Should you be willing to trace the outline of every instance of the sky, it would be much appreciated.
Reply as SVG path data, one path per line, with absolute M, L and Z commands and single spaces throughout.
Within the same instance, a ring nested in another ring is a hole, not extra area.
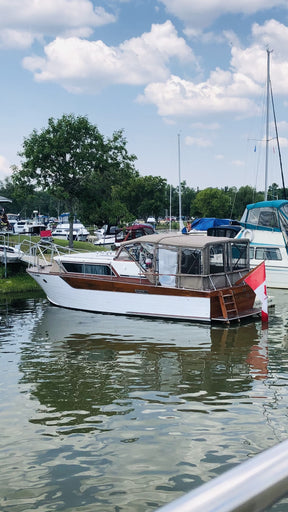
M 49 118 L 59 119 L 64 114 L 84 115 L 106 137 L 123 128 L 129 152 L 137 156 L 136 167 L 141 175 L 161 176 L 174 186 L 183 180 L 191 188 L 251 186 L 264 191 L 265 167 L 267 49 L 270 57 L 270 72 L 285 183 L 288 187 L 288 0 L 119 0 L 0 0 L 0 60 L 1 66 L 0 95 L 1 100 L 0 145 L 0 182 L 12 174 L 11 165 L 21 166 L 20 153 L 24 140 L 35 130 L 40 131 L 47 127 Z M 272 112 L 270 107 L 268 158 L 268 184 L 282 184 Z

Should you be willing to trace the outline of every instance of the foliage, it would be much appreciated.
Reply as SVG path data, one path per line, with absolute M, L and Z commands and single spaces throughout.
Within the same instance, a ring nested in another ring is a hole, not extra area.
M 15 186 L 29 194 L 33 193 L 35 190 L 47 192 L 62 202 L 66 210 L 70 212 L 70 245 L 73 246 L 72 231 L 73 219 L 80 205 L 94 200 L 96 209 L 99 204 L 99 199 L 108 196 L 114 184 L 127 179 L 134 171 L 133 163 L 136 157 L 128 154 L 122 131 L 115 132 L 111 138 L 106 140 L 97 127 L 89 123 L 87 117 L 70 115 L 64 115 L 56 122 L 52 117 L 48 121 L 48 127 L 43 129 L 38 133 L 35 129 L 30 136 L 24 140 L 23 149 L 20 155 L 23 159 L 21 169 L 14 168 L 13 179 Z
M 247 204 L 249 204 L 264 200 L 264 192 L 256 192 L 255 188 L 248 186 L 240 187 L 238 191 L 235 190 L 232 211 L 231 218 L 240 219 L 241 218 Z
M 192 215 L 195 217 L 217 217 L 224 218 L 229 217 L 230 211 L 230 200 L 228 195 L 223 190 L 215 188 L 206 188 L 198 193 L 192 206 Z

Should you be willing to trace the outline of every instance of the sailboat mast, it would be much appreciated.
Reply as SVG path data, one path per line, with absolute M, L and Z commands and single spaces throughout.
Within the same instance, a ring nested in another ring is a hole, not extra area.
M 266 103 L 267 101 L 266 108 L 266 145 L 265 166 L 265 188 L 264 197 L 265 201 L 267 200 L 268 186 L 268 157 L 269 151 L 268 153 L 269 139 L 269 122 L 270 92 L 270 56 L 271 50 L 267 50 L 267 74 L 266 95 Z
M 181 231 L 183 227 L 182 212 L 182 199 L 181 180 L 181 171 L 180 152 L 180 132 L 178 135 L 178 164 L 179 182 L 179 227 Z

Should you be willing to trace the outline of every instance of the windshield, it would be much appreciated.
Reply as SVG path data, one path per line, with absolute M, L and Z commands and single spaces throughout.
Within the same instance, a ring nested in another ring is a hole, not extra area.
M 277 212 L 277 209 L 270 207 L 263 207 L 259 208 L 254 208 L 248 211 L 246 219 L 244 219 L 244 222 L 257 226 L 267 227 L 271 228 L 275 228 L 279 227 Z

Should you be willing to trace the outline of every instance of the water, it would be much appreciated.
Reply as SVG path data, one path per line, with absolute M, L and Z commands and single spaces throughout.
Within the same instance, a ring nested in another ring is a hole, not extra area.
M 243 461 L 287 438 L 288 376 L 288 345 L 287 338 L 288 310 L 287 291 L 274 291 L 275 311 L 270 319 L 269 330 L 262 330 L 260 321 L 236 327 L 225 327 L 101 315 L 66 310 L 53 307 L 41 296 L 8 301 L 2 298 L 0 308 L 0 458 L 0 512 L 53 512 L 151 512 Z M 287 500 L 273 507 L 279 512 L 287 509 Z

